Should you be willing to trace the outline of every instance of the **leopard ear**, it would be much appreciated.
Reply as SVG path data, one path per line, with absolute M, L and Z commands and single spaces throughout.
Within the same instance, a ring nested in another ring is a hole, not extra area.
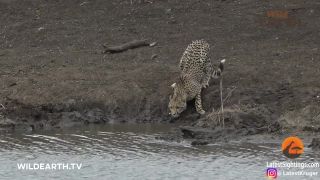
M 175 88 L 176 87 L 176 83 L 174 83 L 170 86 L 173 88 Z

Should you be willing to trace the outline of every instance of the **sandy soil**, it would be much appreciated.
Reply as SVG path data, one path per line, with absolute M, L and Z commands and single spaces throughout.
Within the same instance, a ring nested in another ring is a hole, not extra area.
M 319 49 L 320 35 L 320 3 L 316 0 L 279 0 L 275 1 L 235 0 L 205 0 L 201 1 L 189 0 L 184 1 L 164 0 L 134 1 L 126 0 L 96 0 L 92 1 L 80 0 L 58 0 L 50 1 L 28 0 L 0 0 L 0 80 L 1 126 L 17 129 L 49 129 L 53 127 L 69 127 L 77 124 L 113 122 L 169 122 L 167 104 L 171 85 L 179 75 L 178 62 L 185 48 L 192 40 L 204 39 L 211 44 L 211 59 L 216 62 L 223 58 L 227 59 L 224 76 L 224 86 L 226 94 L 229 89 L 236 88 L 225 108 L 234 106 L 247 107 L 248 111 L 243 111 L 245 117 L 225 124 L 236 128 L 245 128 L 250 135 L 250 127 L 256 133 L 262 132 L 256 127 L 264 127 L 264 132 L 296 128 L 304 130 L 320 131 L 320 85 L 319 81 L 320 73 Z M 143 47 L 116 54 L 103 54 L 102 44 L 117 45 L 136 39 L 148 39 L 159 43 L 154 47 Z M 220 107 L 218 81 L 212 81 L 209 87 L 203 92 L 204 108 L 209 112 Z M 176 122 L 187 124 L 197 124 L 198 117 L 195 113 L 194 106 L 190 104 L 189 108 Z

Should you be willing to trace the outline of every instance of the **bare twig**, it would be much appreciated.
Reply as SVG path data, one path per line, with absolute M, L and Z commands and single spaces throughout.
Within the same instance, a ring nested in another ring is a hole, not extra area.
M 156 44 L 152 43 L 153 44 L 148 43 L 148 40 L 144 39 L 145 40 L 134 40 L 130 42 L 128 42 L 124 44 L 116 46 L 110 46 L 102 45 L 105 47 L 105 51 L 104 49 L 103 53 L 117 53 L 125 51 L 129 49 L 132 49 L 144 46 L 148 46 L 153 45 L 153 46 Z
M 224 106 L 223 93 L 223 83 L 222 85 L 223 78 L 223 74 L 221 73 L 220 82 L 220 96 L 221 106 L 221 110 L 220 108 L 221 112 L 222 124 L 223 128 L 225 127 L 224 112 L 223 104 Z M 223 69 L 223 64 L 224 64 L 226 60 L 225 59 L 221 60 L 220 65 L 221 72 L 222 71 Z M 220 120 L 220 115 L 219 117 L 219 122 Z
M 223 102 L 224 104 L 223 97 L 223 89 L 222 84 L 223 76 L 221 73 L 220 84 L 220 95 L 221 105 L 221 109 L 222 123 L 223 129 L 225 127 L 224 124 L 224 115 Z M 220 122 L 220 117 L 219 120 Z
M 80 6 L 82 6 L 88 3 L 90 3 L 86 1 L 81 3 L 80 2 Z
M 224 98 L 223 103 L 224 105 L 226 101 L 229 100 L 233 93 L 236 88 L 235 86 L 234 88 L 230 90 L 225 98 Z
M 0 106 L 2 109 L 6 109 L 4 105 L 2 104 L 0 104 Z

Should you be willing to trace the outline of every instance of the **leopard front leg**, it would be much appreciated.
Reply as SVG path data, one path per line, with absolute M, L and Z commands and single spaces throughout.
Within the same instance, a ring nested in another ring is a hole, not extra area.
M 200 114 L 202 115 L 206 113 L 205 112 L 202 107 L 201 93 L 201 89 L 197 95 L 196 95 L 195 99 L 195 103 L 196 111 Z
M 212 74 L 214 71 L 214 69 L 211 63 L 207 63 L 207 64 L 203 72 L 204 72 L 204 75 L 203 75 L 201 83 L 202 87 L 203 88 L 207 88 L 209 86 L 209 82 L 211 78 Z

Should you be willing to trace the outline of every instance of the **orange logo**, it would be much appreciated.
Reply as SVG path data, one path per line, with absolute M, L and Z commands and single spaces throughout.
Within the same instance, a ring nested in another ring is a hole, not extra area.
M 297 137 L 289 137 L 285 139 L 282 144 L 282 151 L 285 156 L 292 159 L 299 157 L 303 152 L 304 150 L 304 145 L 301 139 Z

